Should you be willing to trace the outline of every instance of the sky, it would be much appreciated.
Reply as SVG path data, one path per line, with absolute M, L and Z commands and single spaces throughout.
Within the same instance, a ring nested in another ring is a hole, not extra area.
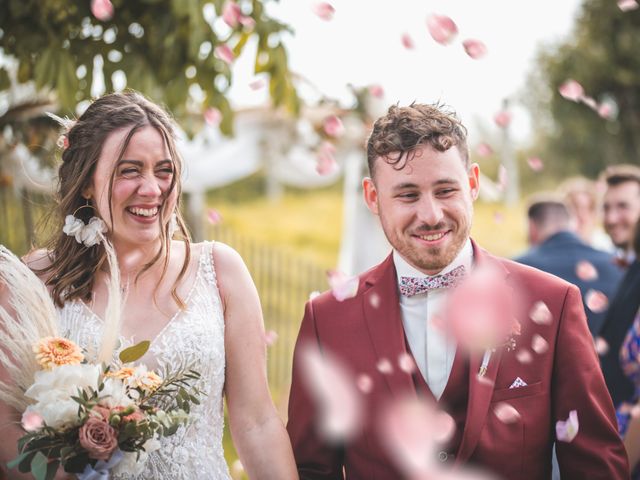
M 526 76 L 535 67 L 534 58 L 539 47 L 560 42 L 570 34 L 581 0 L 334 0 L 329 2 L 336 9 L 331 21 L 322 20 L 314 12 L 315 0 L 282 0 L 267 2 L 269 13 L 292 27 L 296 33 L 283 36 L 290 58 L 290 68 L 307 79 L 324 94 L 349 107 L 352 100 L 346 85 L 365 86 L 375 84 L 383 86 L 386 104 L 442 101 L 455 109 L 469 129 L 472 137 L 480 124 L 485 128 L 496 128 L 491 118 L 500 109 L 504 98 L 511 98 L 513 118 L 511 132 L 516 141 L 526 143 L 532 130 L 527 111 L 517 103 L 517 97 L 526 91 Z M 237 61 L 234 72 L 236 76 L 230 97 L 235 106 L 255 105 L 266 101 L 266 89 L 255 91 L 248 86 L 255 77 L 251 72 L 255 50 L 248 49 Z M 451 45 L 443 46 L 435 42 L 428 33 L 425 20 L 430 13 L 450 16 L 457 25 L 460 32 Z M 487 45 L 488 53 L 484 58 L 475 60 L 467 56 L 461 44 L 464 39 L 479 39 Z M 402 44 L 401 36 L 408 33 L 416 47 L 408 51 Z

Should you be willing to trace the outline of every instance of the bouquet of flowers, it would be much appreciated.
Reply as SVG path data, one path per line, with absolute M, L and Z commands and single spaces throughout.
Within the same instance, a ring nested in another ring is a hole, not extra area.
M 31 472 L 37 480 L 53 479 L 60 465 L 67 472 L 77 474 L 79 479 L 108 478 L 109 472 L 141 472 L 148 454 L 159 447 L 158 437 L 173 435 L 180 425 L 187 423 L 191 404 L 199 404 L 199 390 L 192 385 L 200 378 L 198 373 L 186 367 L 159 375 L 144 366 L 131 364 L 145 354 L 150 344 L 146 341 L 122 351 L 119 357 L 123 365 L 118 370 L 96 364 L 83 363 L 84 355 L 75 343 L 63 337 L 50 337 L 40 340 L 34 348 L 35 356 L 42 369 L 35 374 L 35 382 L 25 391 L 25 396 L 36 402 L 27 407 L 22 416 L 22 426 L 28 432 L 18 442 L 19 456 L 7 465 L 24 473 Z

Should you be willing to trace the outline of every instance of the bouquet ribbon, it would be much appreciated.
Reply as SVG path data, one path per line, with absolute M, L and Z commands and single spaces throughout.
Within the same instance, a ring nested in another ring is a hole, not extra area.
M 124 456 L 121 450 L 116 450 L 107 463 L 99 460 L 93 468 L 91 465 L 86 465 L 85 469 L 82 473 L 77 475 L 78 480 L 109 480 L 109 471 L 120 463 Z

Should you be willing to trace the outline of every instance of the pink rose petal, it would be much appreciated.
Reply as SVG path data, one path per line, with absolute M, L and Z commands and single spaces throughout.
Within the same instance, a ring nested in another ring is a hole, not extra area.
M 369 93 L 372 97 L 379 98 L 383 98 L 384 94 L 384 90 L 383 90 L 382 86 L 375 84 L 374 85 L 370 85 L 368 88 Z
M 487 54 L 487 47 L 482 41 L 473 39 L 468 39 L 463 41 L 463 47 L 468 56 L 474 59 L 479 59 L 483 57 Z
M 576 265 L 576 274 L 578 278 L 584 281 L 593 281 L 597 280 L 598 276 L 598 272 L 592 263 L 586 260 L 580 260 Z
M 265 341 L 268 347 L 274 345 L 278 338 L 278 333 L 273 330 L 269 330 L 265 332 Z
M 380 304 L 380 297 L 378 294 L 374 293 L 372 293 L 369 297 L 369 301 L 372 307 L 377 308 L 375 309 L 379 308 Z
M 540 325 L 547 325 L 551 324 L 553 318 L 549 308 L 544 302 L 538 300 L 532 307 L 529 313 L 530 318 L 536 323 Z
M 249 87 L 253 90 L 258 90 L 263 88 L 267 85 L 264 79 L 259 78 L 254 80 L 249 83 Z
M 313 5 L 313 10 L 316 15 L 323 20 L 328 21 L 332 20 L 335 13 L 334 7 L 330 4 L 326 2 L 320 2 Z
M 556 436 L 559 441 L 566 442 L 571 442 L 577 435 L 579 430 L 579 426 L 578 415 L 576 410 L 572 410 L 569 415 L 569 418 L 565 421 L 556 421 Z
M 239 5 L 233 1 L 227 0 L 223 6 L 222 17 L 223 21 L 232 28 L 237 27 L 242 16 L 242 12 Z
M 330 270 L 327 274 L 329 285 L 336 300 L 341 301 L 354 297 L 357 293 L 359 284 L 359 278 L 356 276 L 350 277 L 339 271 L 335 270 Z
M 393 373 L 393 366 L 391 362 L 387 359 L 386 358 L 382 358 L 376 363 L 376 367 L 379 372 L 386 375 L 389 374 Z
M 598 355 L 602 356 L 607 354 L 609 350 L 609 346 L 606 340 L 599 336 L 595 338 L 594 345 L 596 351 Z
M 431 14 L 427 16 L 427 27 L 430 34 L 435 41 L 440 44 L 446 45 L 452 42 L 458 32 L 458 28 L 452 19 L 447 16 L 435 14 Z
M 524 349 L 520 349 L 516 354 L 516 357 L 519 362 L 525 364 L 529 364 L 533 360 L 533 356 L 532 355 L 528 350 Z
M 480 157 L 485 158 L 490 156 L 493 154 L 493 150 L 491 146 L 486 143 L 480 143 L 476 148 L 476 152 Z
M 334 115 L 330 115 L 324 120 L 323 124 L 323 128 L 326 134 L 331 137 L 337 138 L 343 135 L 344 131 L 344 127 L 342 122 L 340 118 Z
M 531 169 L 535 172 L 538 172 L 544 169 L 544 165 L 543 161 L 540 158 L 536 157 L 531 157 L 527 159 L 527 163 Z
M 409 34 L 405 33 L 403 33 L 401 39 L 402 44 L 406 49 L 411 50 L 409 49 L 414 49 L 415 46 L 413 40 Z
M 219 125 L 220 121 L 222 120 L 222 116 L 221 111 L 216 108 L 212 107 L 207 109 L 204 113 L 204 118 L 207 124 L 212 125 L 210 126 L 215 126 Z
M 223 61 L 228 64 L 232 64 L 235 60 L 235 56 L 233 52 L 230 47 L 225 44 L 221 44 L 216 47 L 214 51 L 215 56 L 216 56 Z
M 358 430 L 362 420 L 361 395 L 356 388 L 355 380 L 342 364 L 325 349 L 321 352 L 316 348 L 308 347 L 300 351 L 301 365 L 303 372 L 303 378 L 310 393 L 317 405 L 320 416 L 319 423 L 322 434 L 330 441 L 344 441 L 350 439 Z
M 589 289 L 585 295 L 585 304 L 592 312 L 596 313 L 600 313 L 606 310 L 608 306 L 608 299 L 606 295 L 602 292 L 594 289 Z
M 22 415 L 21 423 L 24 430 L 28 432 L 33 432 L 41 428 L 44 424 L 43 417 L 36 412 L 32 410 L 26 410 Z
M 316 168 L 316 172 L 320 175 L 329 175 L 335 172 L 338 168 L 338 166 L 334 156 L 335 152 L 335 147 L 329 142 L 323 142 L 323 144 L 321 145 L 316 157 L 317 161 Z
M 504 128 L 508 127 L 512 119 L 512 115 L 509 111 L 505 110 L 504 110 L 497 112 L 494 116 L 494 121 L 500 128 Z
M 413 358 L 409 353 L 404 352 L 399 355 L 398 360 L 398 365 L 400 370 L 405 372 L 411 374 L 415 372 L 417 367 Z
M 567 79 L 558 89 L 558 90 L 562 97 L 571 101 L 577 102 L 581 100 L 585 94 L 584 89 L 581 84 L 576 81 L 572 79 Z
M 508 424 L 513 423 L 519 420 L 521 416 L 517 410 L 511 405 L 504 402 L 500 402 L 493 407 L 493 411 L 497 418 L 504 423 Z
M 109 21 L 113 17 L 114 13 L 114 9 L 113 5 L 110 0 L 91 0 L 91 11 L 95 18 L 99 20 L 104 22 Z
M 222 217 L 218 210 L 213 209 L 209 209 L 207 213 L 207 218 L 209 222 L 213 225 L 217 225 L 218 224 L 222 221 Z
M 356 380 L 356 385 L 359 390 L 363 393 L 368 394 L 372 391 L 373 387 L 373 382 L 370 376 L 365 374 L 359 374 Z
M 532 350 L 538 354 L 542 354 L 548 351 L 549 345 L 547 341 L 539 334 L 533 334 L 531 346 Z
M 637 9 L 640 5 L 638 4 L 636 0 L 618 0 L 617 4 L 621 11 L 625 12 Z

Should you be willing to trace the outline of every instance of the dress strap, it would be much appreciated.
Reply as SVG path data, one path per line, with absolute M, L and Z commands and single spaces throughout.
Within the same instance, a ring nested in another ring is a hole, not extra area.
M 213 253 L 213 247 L 215 242 L 211 241 L 204 241 L 203 244 L 202 251 L 200 255 L 200 267 L 204 275 L 205 281 L 209 284 L 217 288 L 217 280 L 214 266 Z

